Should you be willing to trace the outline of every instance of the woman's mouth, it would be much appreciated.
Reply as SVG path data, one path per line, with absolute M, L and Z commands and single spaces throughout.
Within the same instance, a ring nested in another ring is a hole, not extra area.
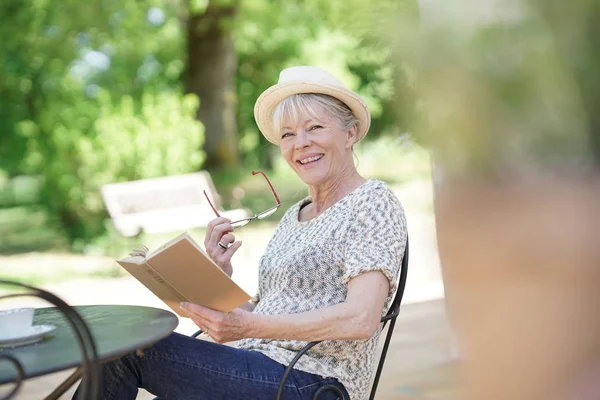
M 321 159 L 324 155 L 322 154 L 318 155 L 317 155 L 305 158 L 298 161 L 301 165 L 306 165 L 311 164 Z

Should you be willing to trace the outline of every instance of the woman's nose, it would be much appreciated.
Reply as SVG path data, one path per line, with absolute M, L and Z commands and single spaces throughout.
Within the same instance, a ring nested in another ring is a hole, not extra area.
M 302 130 L 299 130 L 296 136 L 295 148 L 300 149 L 307 147 L 310 143 L 310 139 L 309 136 L 305 130 L 301 129 Z

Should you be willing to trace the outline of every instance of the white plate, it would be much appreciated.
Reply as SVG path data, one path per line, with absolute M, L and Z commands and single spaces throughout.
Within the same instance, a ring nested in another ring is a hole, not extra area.
M 6 338 L 0 337 L 0 347 L 14 347 L 29 344 L 35 343 L 42 340 L 45 337 L 54 331 L 56 327 L 52 325 L 33 325 L 27 333 L 14 337 Z

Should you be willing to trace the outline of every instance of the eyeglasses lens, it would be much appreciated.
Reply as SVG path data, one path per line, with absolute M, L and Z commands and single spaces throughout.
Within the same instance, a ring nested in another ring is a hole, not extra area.
M 278 207 L 279 206 L 277 206 L 262 212 L 256 215 L 258 216 L 255 216 L 259 219 L 263 219 L 268 217 L 272 215 L 277 211 Z
M 241 227 L 247 225 L 250 221 L 253 218 L 248 218 L 241 220 L 232 222 L 231 224 L 233 228 Z

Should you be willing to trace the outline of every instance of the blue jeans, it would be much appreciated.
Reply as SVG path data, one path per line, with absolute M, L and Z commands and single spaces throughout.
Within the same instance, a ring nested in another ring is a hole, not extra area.
M 105 364 L 102 370 L 102 400 L 117 400 L 136 399 L 138 388 L 143 388 L 162 400 L 216 400 L 220 399 L 235 400 L 275 400 L 280 381 L 286 367 L 258 352 L 239 349 L 174 333 L 144 351 L 141 356 L 132 354 Z M 283 399 L 312 399 L 313 394 L 324 384 L 334 384 L 348 396 L 342 384 L 333 378 L 325 378 L 305 372 L 293 370 L 286 383 Z M 318 399 L 329 400 L 338 399 L 333 392 L 328 391 L 322 394 Z M 72 399 L 77 399 L 77 391 Z

